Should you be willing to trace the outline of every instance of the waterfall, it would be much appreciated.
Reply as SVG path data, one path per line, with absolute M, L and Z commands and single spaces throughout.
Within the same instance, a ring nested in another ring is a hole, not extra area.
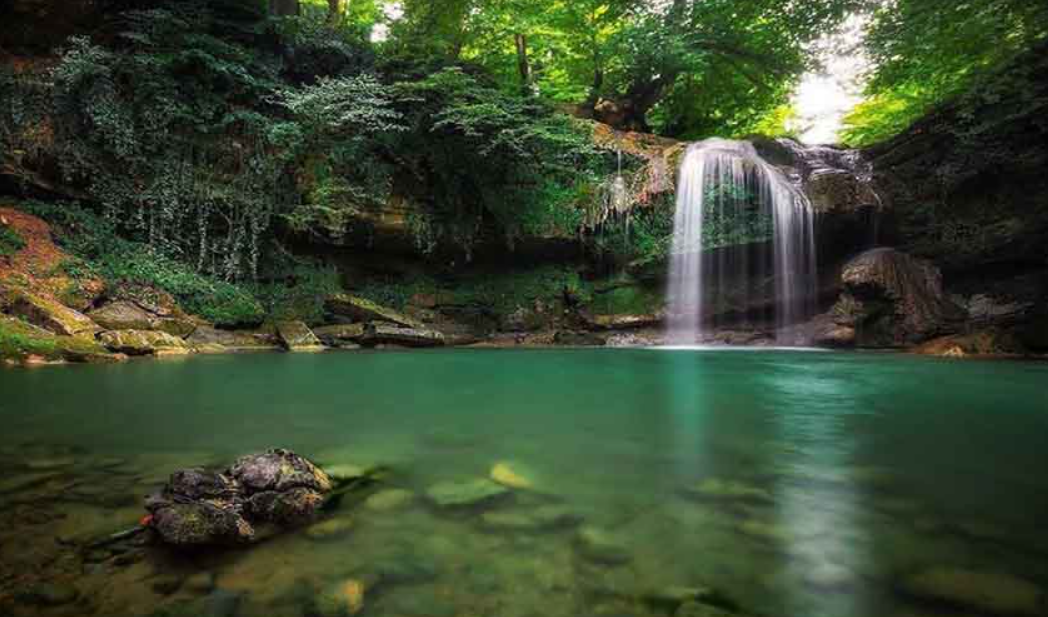
M 669 276 L 668 313 L 669 341 L 674 344 L 694 344 L 701 339 L 703 323 L 719 318 L 748 321 L 774 315 L 774 324 L 780 328 L 811 316 L 816 290 L 814 215 L 806 197 L 776 168 L 763 160 L 749 142 L 709 139 L 689 146 L 680 169 Z

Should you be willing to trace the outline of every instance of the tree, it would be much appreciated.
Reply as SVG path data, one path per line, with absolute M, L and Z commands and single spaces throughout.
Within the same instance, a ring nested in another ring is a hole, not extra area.
M 890 7 L 874 12 L 866 43 L 874 68 L 867 90 L 867 100 L 845 119 L 848 128 L 843 135 L 846 142 L 855 145 L 868 145 L 888 138 L 904 130 L 933 107 L 970 89 L 980 81 L 997 72 L 1016 58 L 1048 39 L 1048 4 L 1027 0 L 984 0 L 979 2 L 947 3 L 922 0 L 898 0 Z

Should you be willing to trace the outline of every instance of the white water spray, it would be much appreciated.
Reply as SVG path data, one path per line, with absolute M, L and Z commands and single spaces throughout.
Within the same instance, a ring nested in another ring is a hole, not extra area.
M 748 319 L 756 306 L 774 314 L 776 326 L 790 325 L 810 316 L 815 294 L 816 280 L 813 212 L 805 196 L 776 168 L 764 161 L 749 142 L 709 139 L 689 146 L 680 170 L 669 278 L 669 302 L 668 311 L 669 341 L 673 344 L 693 344 L 701 338 L 703 323 L 711 318 L 734 313 Z M 770 222 L 770 246 L 759 237 Z

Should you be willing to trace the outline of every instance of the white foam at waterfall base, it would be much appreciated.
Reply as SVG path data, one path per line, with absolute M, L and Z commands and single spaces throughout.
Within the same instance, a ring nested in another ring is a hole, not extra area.
M 749 142 L 720 139 L 709 139 L 690 145 L 680 168 L 668 286 L 668 341 L 674 345 L 689 345 L 701 341 L 703 326 L 715 316 L 733 311 L 745 317 L 750 312 L 751 300 L 762 300 L 755 289 L 769 276 L 774 280 L 773 304 L 775 325 L 781 328 L 811 316 L 816 286 L 816 271 L 813 212 L 807 199 L 778 169 L 764 161 Z M 740 247 L 704 247 L 708 214 L 716 214 L 714 223 L 723 224 L 743 202 L 755 204 L 761 215 L 772 222 L 770 247 L 761 246 L 759 242 Z

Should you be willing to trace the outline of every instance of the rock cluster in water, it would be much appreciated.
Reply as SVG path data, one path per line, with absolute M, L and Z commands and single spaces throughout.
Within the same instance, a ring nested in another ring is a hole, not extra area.
M 331 479 L 324 472 L 308 460 L 288 450 L 275 449 L 267 452 L 243 457 L 221 472 L 195 468 L 176 471 L 161 492 L 147 498 L 146 508 L 151 514 L 149 525 L 165 543 L 180 546 L 193 546 L 245 543 L 255 540 L 257 526 L 268 524 L 283 526 L 297 525 L 310 521 L 324 501 L 324 495 L 332 489 Z

